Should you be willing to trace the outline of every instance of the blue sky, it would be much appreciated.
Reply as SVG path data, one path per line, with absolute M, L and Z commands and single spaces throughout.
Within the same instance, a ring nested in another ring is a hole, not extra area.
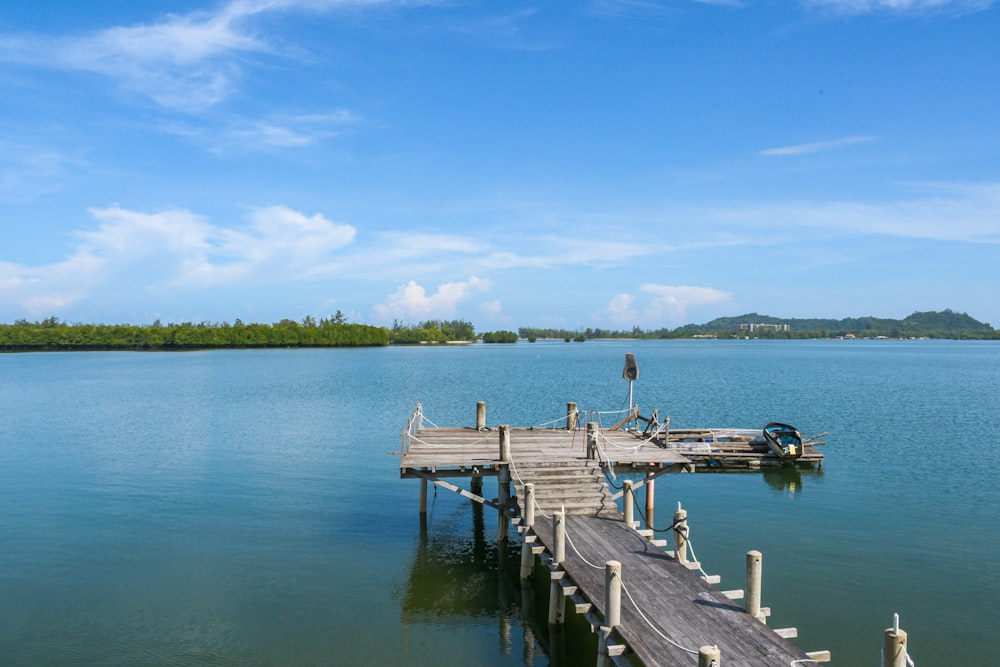
M 70 322 L 273 321 L 344 312 L 352 321 L 383 324 L 441 318 L 470 320 L 479 331 L 521 327 L 666 328 L 754 311 L 779 317 L 904 317 L 913 312 L 951 308 L 1000 327 L 1000 36 L 1000 20 L 993 0 L 595 0 L 576 3 L 372 0 L 258 0 L 147 2 L 120 0 L 0 2 L 0 322 L 55 316 Z

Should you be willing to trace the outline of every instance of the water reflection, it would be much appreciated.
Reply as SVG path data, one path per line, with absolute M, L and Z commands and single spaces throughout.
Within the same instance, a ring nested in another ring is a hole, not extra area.
M 536 566 L 534 580 L 525 582 L 520 581 L 520 543 L 497 543 L 494 530 L 495 513 L 489 511 L 489 522 L 484 515 L 484 507 L 472 502 L 472 535 L 460 534 L 444 526 L 422 523 L 409 574 L 398 596 L 404 630 L 421 625 L 459 626 L 495 624 L 498 655 L 511 657 L 502 664 L 517 664 L 519 653 L 521 664 L 566 667 L 594 662 L 596 654 L 596 640 L 583 620 L 569 613 L 564 626 L 549 626 L 547 618 L 549 585 L 548 569 L 541 565 Z
M 793 499 L 803 491 L 803 476 L 817 478 L 823 475 L 822 468 L 804 468 L 792 465 L 787 465 L 780 467 L 765 469 L 762 474 L 764 481 L 774 490 L 786 493 L 789 498 Z

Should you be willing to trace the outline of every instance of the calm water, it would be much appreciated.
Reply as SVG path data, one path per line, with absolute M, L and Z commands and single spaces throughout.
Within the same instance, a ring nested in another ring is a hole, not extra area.
M 832 649 L 835 665 L 878 665 L 882 631 L 899 611 L 917 665 L 987 664 L 1000 614 L 1000 490 L 994 473 L 1000 466 L 1000 345 L 980 342 L 591 342 L 419 349 L 222 351 L 187 353 L 65 353 L 0 355 L 0 665 L 331 664 L 457 665 L 592 664 L 594 644 L 584 628 L 572 623 L 561 641 L 548 635 L 543 591 L 519 588 L 516 555 L 508 559 L 494 544 L 496 517 L 443 490 L 434 497 L 426 533 L 417 522 L 417 481 L 397 479 L 400 433 L 417 400 L 440 426 L 473 423 L 477 399 L 488 402 L 488 422 L 530 426 L 560 416 L 569 400 L 585 408 L 619 409 L 628 386 L 620 377 L 625 352 L 635 352 L 641 370 L 634 397 L 644 410 L 670 414 L 673 426 L 760 426 L 771 419 L 791 422 L 807 433 L 830 431 L 822 472 L 672 475 L 657 484 L 658 507 L 671 509 L 679 499 L 688 509 L 696 555 L 726 588 L 741 588 L 746 550 L 764 553 L 764 603 L 772 608 L 771 626 L 797 626 L 803 649 Z

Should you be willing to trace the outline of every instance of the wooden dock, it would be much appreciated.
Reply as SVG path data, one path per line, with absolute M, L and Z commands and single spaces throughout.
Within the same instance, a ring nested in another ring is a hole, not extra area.
M 590 623 L 599 629 L 607 618 L 605 604 L 605 563 L 609 560 L 620 562 L 622 584 L 628 592 L 620 607 L 620 622 L 611 640 L 625 647 L 647 667 L 697 665 L 700 646 L 717 646 L 727 666 L 759 667 L 765 665 L 814 664 L 809 655 L 791 643 L 780 634 L 755 618 L 723 593 L 625 523 L 621 516 L 593 516 L 574 515 L 566 517 L 566 533 L 573 546 L 567 548 L 561 567 L 553 570 L 555 577 L 562 570 L 573 584 L 559 586 L 563 592 L 575 585 L 595 607 L 600 617 L 589 617 Z M 536 534 L 550 554 L 555 549 L 551 520 L 537 519 L 530 532 Z
M 476 428 L 427 427 L 419 405 L 403 436 L 400 467 L 401 478 L 421 478 L 421 513 L 426 514 L 427 486 L 432 483 L 499 510 L 497 539 L 508 540 L 508 525 L 515 525 L 522 538 L 522 578 L 533 576 L 536 555 L 549 567 L 551 579 L 549 623 L 562 623 L 566 607 L 585 615 L 600 638 L 599 665 L 696 665 L 710 665 L 720 654 L 726 666 L 809 665 L 830 659 L 826 652 L 808 654 L 789 642 L 795 629 L 773 630 L 766 625 L 767 608 L 760 607 L 759 553 L 755 579 L 750 579 L 752 552 L 748 555 L 747 605 L 734 604 L 745 592 L 716 590 L 717 578 L 698 573 L 700 567 L 686 559 L 687 514 L 675 514 L 674 551 L 667 551 L 651 529 L 639 530 L 633 518 L 634 490 L 646 484 L 647 515 L 652 516 L 653 478 L 665 473 L 719 470 L 755 470 L 782 462 L 744 430 L 725 429 L 653 430 L 610 430 L 590 421 L 586 429 L 577 428 L 575 404 L 568 404 L 566 422 L 559 428 L 486 428 L 483 404 L 479 405 Z M 640 481 L 626 481 L 621 492 L 613 493 L 606 475 L 624 472 L 642 473 Z M 483 497 L 483 476 L 497 476 L 498 498 Z M 821 465 L 823 456 L 807 445 L 799 464 Z M 468 491 L 447 480 L 458 476 L 472 479 Z M 617 507 L 621 498 L 626 513 Z

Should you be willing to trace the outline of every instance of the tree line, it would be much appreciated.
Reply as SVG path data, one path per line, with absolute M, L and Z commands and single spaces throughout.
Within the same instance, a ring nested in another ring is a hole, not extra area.
M 514 343 L 520 338 L 531 340 L 542 338 L 582 341 L 589 339 L 680 339 L 697 337 L 785 339 L 828 338 L 848 336 L 874 338 L 1000 339 L 1000 331 L 963 313 L 947 310 L 940 312 L 917 312 L 902 320 L 869 317 L 838 320 L 806 319 L 781 319 L 754 313 L 728 318 L 721 318 L 700 325 L 691 324 L 676 328 L 613 330 L 594 328 L 571 331 L 566 329 L 521 327 L 518 331 L 496 331 L 477 334 L 472 324 L 464 320 L 427 320 L 411 326 L 396 320 L 391 328 L 349 323 L 340 311 L 331 317 L 319 319 L 309 316 L 300 321 L 285 319 L 272 324 L 234 322 L 161 324 L 159 320 L 150 325 L 114 324 L 70 324 L 53 317 L 37 322 L 19 320 L 11 324 L 0 324 L 0 351 L 55 350 L 164 350 L 216 348 L 313 347 L 350 347 L 459 342 Z M 777 328 L 759 328 L 749 331 L 749 324 L 783 325 Z
M 610 330 L 598 328 L 571 330 L 555 328 L 519 328 L 518 333 L 523 338 L 546 338 L 567 340 L 572 337 L 581 336 L 591 339 L 680 339 L 700 337 L 733 338 L 751 337 L 765 339 L 808 339 L 853 336 L 861 338 L 923 338 L 1000 340 L 1000 331 L 963 313 L 958 313 L 947 309 L 943 311 L 916 312 L 902 320 L 870 317 L 835 319 L 785 319 L 753 313 L 733 317 L 719 318 L 704 324 L 688 324 L 674 329 L 664 328 L 644 330 L 637 326 L 627 330 Z M 777 328 L 755 328 L 751 333 L 749 324 L 783 325 Z
M 271 324 L 234 322 L 162 324 L 158 321 L 150 325 L 114 324 L 68 324 L 53 317 L 39 322 L 17 321 L 11 325 L 0 325 L 0 350 L 12 351 L 29 350 L 165 350 L 221 348 L 314 347 L 343 347 L 382 346 L 390 344 L 387 328 L 346 322 L 339 312 L 335 317 L 318 320 L 310 316 L 299 322 L 287 319 Z

